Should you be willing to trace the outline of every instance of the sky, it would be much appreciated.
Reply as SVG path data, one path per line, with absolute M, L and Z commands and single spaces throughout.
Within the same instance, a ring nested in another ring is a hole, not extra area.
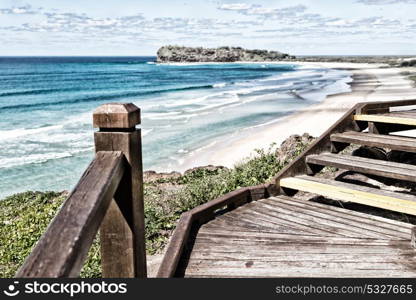
M 239 46 L 251 49 L 261 49 L 276 50 L 295 55 L 416 55 L 416 0 L 256 0 L 252 1 L 238 0 L 152 0 L 0 0 L 0 55 L 7 56 L 27 55 L 32 56 L 74 56 L 81 55 L 128 56 L 155 55 L 159 47 L 169 44 L 189 46 L 215 47 L 222 46 Z

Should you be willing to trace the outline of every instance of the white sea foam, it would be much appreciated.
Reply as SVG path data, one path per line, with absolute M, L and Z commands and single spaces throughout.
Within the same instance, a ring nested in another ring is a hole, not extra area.
M 30 164 L 37 163 L 41 163 L 45 162 L 49 160 L 63 158 L 72 156 L 72 154 L 68 152 L 63 152 L 59 153 L 53 153 L 31 154 L 27 154 L 23 156 L 17 157 L 4 158 L 0 159 L 0 168 L 8 168 L 13 167 Z
M 143 137 L 147 135 L 155 129 L 152 128 L 150 129 L 143 129 L 142 131 L 142 135 Z
M 217 83 L 213 85 L 213 88 L 221 88 L 226 86 L 228 84 L 226 83 Z
M 49 131 L 62 129 L 63 125 L 51 125 L 53 126 L 48 126 L 31 129 L 22 128 L 18 129 L 14 129 L 10 130 L 0 131 L 0 141 L 7 140 L 9 140 L 25 136 L 38 134 L 41 133 Z

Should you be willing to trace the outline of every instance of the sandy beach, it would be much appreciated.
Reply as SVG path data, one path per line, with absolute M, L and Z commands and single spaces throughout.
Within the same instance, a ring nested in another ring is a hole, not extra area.
M 306 132 L 314 136 L 320 135 L 349 109 L 358 102 L 373 101 L 385 101 L 411 99 L 416 98 L 416 89 L 413 82 L 401 73 L 410 69 L 402 68 L 389 68 L 384 65 L 374 64 L 348 63 L 312 63 L 298 62 L 303 65 L 315 66 L 348 70 L 352 73 L 351 92 L 339 94 L 329 96 L 321 102 L 306 108 L 286 117 L 282 118 L 271 124 L 248 129 L 234 136 L 209 145 L 191 154 L 185 158 L 178 171 L 183 171 L 192 167 L 211 164 L 231 167 L 251 155 L 255 149 L 268 148 L 272 142 L 278 145 L 289 136 L 293 134 L 302 134 Z

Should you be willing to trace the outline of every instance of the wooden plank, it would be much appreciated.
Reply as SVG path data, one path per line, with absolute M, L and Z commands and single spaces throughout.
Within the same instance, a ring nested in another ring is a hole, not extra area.
M 298 233 L 298 230 L 296 228 L 292 228 L 288 226 L 279 225 L 272 228 L 263 227 L 258 225 L 243 223 L 232 221 L 221 219 L 217 220 L 217 219 L 205 224 L 200 228 L 207 228 L 218 229 L 231 228 L 236 231 L 241 232 L 267 232 L 294 233 Z
M 283 178 L 280 182 L 281 186 L 286 188 L 308 192 L 321 195 L 335 200 L 348 201 L 381 208 L 404 213 L 414 215 L 416 215 L 416 204 L 415 197 L 398 193 L 392 192 L 345 183 L 337 181 L 321 179 L 321 178 L 306 176 L 298 176 L 300 177 Z
M 311 224 L 310 222 L 304 221 L 300 218 L 293 217 L 282 214 L 281 215 L 273 213 L 264 213 L 258 212 L 253 209 L 250 213 L 238 212 L 240 213 L 235 212 L 232 214 L 228 214 L 223 217 L 238 220 L 244 218 L 245 221 L 250 220 L 253 224 L 259 223 L 263 226 L 267 226 L 272 229 L 276 226 L 283 224 L 289 226 L 298 230 L 302 232 L 308 233 L 312 233 L 320 235 L 339 235 L 340 233 L 333 229 L 329 228 L 320 224 Z
M 255 225 L 260 226 L 261 230 L 268 230 L 277 232 L 279 227 L 283 226 L 287 226 L 289 223 L 286 221 L 277 219 L 273 220 L 264 216 L 256 216 L 251 213 L 238 212 L 240 213 L 233 212 L 233 214 L 227 214 L 221 217 L 222 220 L 227 220 L 231 223 L 238 224 L 242 224 Z M 292 225 L 292 228 L 300 229 Z
M 268 278 L 266 277 L 277 278 L 281 277 L 284 278 L 381 278 L 411 278 L 415 277 L 415 272 L 411 271 L 395 270 L 356 270 L 353 272 L 349 270 L 336 269 L 336 270 L 313 269 L 307 268 L 293 268 L 275 269 L 271 270 L 267 269 L 247 268 L 228 268 L 218 269 L 214 267 L 212 268 L 208 268 L 193 270 L 186 270 L 185 277 L 190 278 Z
M 207 259 L 189 260 L 187 267 L 186 272 L 190 272 L 194 269 L 197 270 L 209 268 L 210 269 L 227 269 L 231 268 L 242 269 L 262 269 L 275 270 L 275 272 L 284 272 L 290 269 L 299 269 L 308 270 L 319 269 L 323 274 L 327 270 L 339 270 L 345 271 L 349 270 L 352 274 L 356 270 L 392 270 L 408 272 L 411 271 L 416 275 L 416 270 L 409 270 L 408 266 L 406 263 L 394 261 L 392 262 L 388 261 L 376 263 L 364 260 L 360 261 L 335 262 L 329 261 L 296 261 L 289 258 L 285 261 L 263 261 L 254 259 L 249 261 L 239 260 L 225 260 Z M 414 259 L 409 262 L 416 263 Z
M 383 113 L 383 115 L 395 117 L 404 117 L 415 118 L 416 116 L 416 110 L 403 110 L 401 111 L 395 111 Z
M 325 261 L 330 262 L 339 262 L 337 263 L 346 262 L 359 262 L 363 260 L 363 254 L 351 253 L 304 253 L 300 252 L 290 253 L 283 253 L 265 252 L 262 251 L 256 252 L 237 251 L 232 253 L 226 252 L 202 251 L 195 251 L 191 253 L 190 260 L 201 260 L 208 259 L 215 260 L 246 261 L 255 260 L 265 262 L 283 262 L 298 261 L 321 262 Z M 386 262 L 395 263 L 402 263 L 413 262 L 416 264 L 415 254 L 411 253 L 404 254 L 398 253 L 392 253 L 374 253 L 366 257 L 365 261 L 369 263 L 381 263 Z
M 415 118 L 409 117 L 398 117 L 383 115 L 377 115 L 379 114 L 373 115 L 366 115 L 356 114 L 358 115 L 354 115 L 354 120 L 357 121 L 375 122 L 378 123 L 399 124 L 405 125 L 416 126 L 416 116 Z
M 220 197 L 203 204 L 189 211 L 189 213 L 193 215 L 194 220 L 202 224 L 214 218 L 214 214 L 216 210 L 227 207 L 235 203 L 241 204 L 251 201 L 251 193 L 250 188 L 246 187 L 247 188 L 241 188 L 226 194 Z
M 255 245 L 259 248 L 263 246 L 284 246 L 287 244 L 294 244 L 300 247 L 307 247 L 310 245 L 319 245 L 323 246 L 336 245 L 359 246 L 363 246 L 367 247 L 372 246 L 384 246 L 388 247 L 393 244 L 398 247 L 410 249 L 410 245 L 409 241 L 382 239 L 339 237 L 324 237 L 307 235 L 309 236 L 297 235 L 283 235 L 276 239 L 276 238 L 264 236 L 250 237 L 243 236 L 237 237 L 230 234 L 228 236 L 219 234 L 215 235 L 198 234 L 196 239 L 199 243 L 203 243 L 211 245 L 234 245 L 237 249 L 239 245 L 244 246 L 248 246 Z
M 378 147 L 387 148 L 392 150 L 412 152 L 416 152 L 416 139 L 410 137 L 391 135 L 386 135 L 358 132 L 350 131 L 348 132 L 332 134 L 331 137 L 331 141 L 335 142 L 352 144 L 369 146 L 370 147 Z
M 121 152 L 98 152 L 95 158 L 86 170 L 78 183 L 44 233 L 17 273 L 15 277 L 74 277 L 78 276 L 85 258 L 108 207 L 124 172 L 126 163 L 124 156 Z
M 409 100 L 395 100 L 389 101 L 369 102 L 361 103 L 362 107 L 356 111 L 360 114 L 375 113 L 377 113 L 381 111 L 385 111 L 385 109 L 391 109 L 392 107 L 405 106 L 411 106 L 416 105 L 416 99 L 413 99 Z
M 332 236 L 328 235 L 328 236 L 317 235 L 308 233 L 303 233 L 299 232 L 295 234 L 293 233 L 267 232 L 237 232 L 233 230 L 216 229 L 201 227 L 198 233 L 197 238 L 210 237 L 224 237 L 224 238 L 248 240 L 257 239 L 271 240 L 294 239 L 310 238 L 313 240 L 320 240 L 324 239 L 328 237 L 335 238 L 342 240 L 346 239 L 348 237 Z M 359 239 L 361 241 L 365 240 L 366 241 L 380 240 L 385 241 L 381 239 L 371 238 L 364 237 L 353 238 L 349 238 L 349 240 Z
M 359 265 L 363 268 L 358 267 L 354 269 L 346 263 L 331 264 L 319 263 L 314 264 L 314 269 L 309 266 L 313 264 L 307 264 L 303 267 L 296 265 L 292 266 L 288 264 L 275 264 L 269 267 L 263 264 L 256 264 L 256 262 L 246 262 L 243 266 L 234 264 L 231 262 L 223 262 L 226 264 L 222 267 L 216 266 L 194 265 L 189 266 L 185 273 L 185 277 L 200 277 L 204 276 L 213 277 L 287 277 L 333 277 L 337 278 L 342 277 L 384 277 L 415 277 L 416 272 L 412 270 L 408 270 L 404 267 L 400 268 L 398 264 L 396 268 L 391 267 L 393 264 L 386 266 L 391 268 L 384 270 L 382 264 L 373 264 L 373 268 L 368 269 L 366 265 Z M 245 267 L 246 263 L 253 264 L 251 267 Z
M 370 230 L 383 233 L 389 236 L 404 238 L 408 238 L 409 232 L 409 228 L 406 228 L 399 226 L 392 225 L 388 223 L 373 220 L 368 218 L 369 214 L 364 214 L 364 216 L 357 216 L 353 214 L 349 214 L 349 210 L 345 209 L 341 212 L 334 210 L 328 209 L 329 205 L 324 205 L 328 207 L 322 207 L 314 205 L 316 202 L 306 201 L 294 201 L 294 199 L 288 199 L 281 197 L 276 198 L 278 199 L 271 199 L 273 198 L 266 199 L 265 198 L 263 202 L 271 206 L 275 205 L 279 206 L 283 204 L 288 205 L 299 207 L 299 213 L 306 213 L 311 210 L 318 212 L 321 212 L 327 215 L 327 217 L 333 220 L 340 218 L 347 224 L 351 224 L 356 227 L 361 228 L 365 230 L 371 229 Z
M 329 166 L 361 173 L 374 175 L 383 177 L 412 182 L 416 182 L 416 166 L 412 165 L 388 161 L 366 158 L 355 156 L 351 156 L 328 153 L 324 153 L 319 155 L 311 155 L 307 157 L 306 161 L 308 164 L 324 166 Z
M 287 208 L 274 206 L 276 207 L 262 207 L 252 207 L 253 213 L 254 213 L 260 216 L 263 215 L 268 215 L 274 218 L 279 217 L 285 219 L 294 224 L 301 224 L 307 228 L 311 228 L 321 230 L 325 235 L 331 234 L 339 236 L 352 237 L 361 237 L 365 236 L 369 237 L 380 238 L 384 236 L 382 234 L 370 231 L 363 232 L 362 229 L 357 228 L 353 226 L 349 226 L 338 222 L 333 221 L 329 218 L 322 218 L 322 216 L 318 217 L 310 214 L 306 214 L 300 213 L 296 210 L 292 210 L 291 207 Z
M 269 244 L 271 245 L 263 244 L 260 246 L 253 243 L 249 244 L 249 243 L 238 245 L 226 242 L 222 243 L 214 243 L 206 239 L 200 240 L 197 239 L 193 247 L 192 252 L 199 252 L 203 251 L 212 252 L 221 252 L 234 253 L 240 251 L 244 251 L 252 254 L 267 252 L 276 254 L 276 256 L 281 255 L 287 255 L 291 253 L 308 253 L 315 254 L 320 253 L 322 254 L 331 253 L 335 254 L 340 253 L 360 254 L 364 256 L 369 255 L 383 253 L 395 255 L 412 254 L 414 255 L 414 249 L 410 249 L 410 243 L 407 243 L 400 246 L 373 245 L 369 246 L 364 244 L 335 244 L 327 245 L 320 243 L 312 243 L 300 245 L 293 242 L 294 243 Z
M 339 207 L 317 202 L 306 200 L 297 199 L 296 197 L 289 197 L 282 195 L 275 197 L 271 197 L 267 199 L 263 199 L 264 202 L 273 203 L 272 200 L 280 201 L 283 200 L 290 201 L 290 203 L 298 203 L 304 205 L 308 205 L 317 208 L 321 208 L 325 210 L 328 214 L 333 213 L 350 218 L 358 218 L 361 220 L 367 220 L 373 224 L 379 226 L 390 226 L 389 228 L 403 232 L 408 232 L 412 226 L 411 224 L 399 221 L 377 216 L 344 208 Z
M 396 231 L 378 227 L 372 224 L 360 223 L 347 218 L 347 219 L 342 217 L 329 214 L 325 211 L 315 209 L 308 209 L 304 207 L 297 207 L 297 206 L 280 201 L 274 205 L 268 205 L 265 203 L 264 209 L 276 210 L 283 209 L 290 209 L 296 214 L 305 218 L 310 218 L 307 216 L 315 217 L 318 222 L 320 217 L 325 220 L 321 223 L 336 228 L 340 228 L 344 230 L 354 232 L 354 236 L 360 235 L 361 236 L 371 236 L 386 239 L 408 239 L 408 234 L 406 233 Z

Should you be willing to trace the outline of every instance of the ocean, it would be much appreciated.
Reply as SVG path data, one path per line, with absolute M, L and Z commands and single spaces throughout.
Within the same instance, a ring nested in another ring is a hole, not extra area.
M 242 131 L 247 128 L 268 124 L 305 107 L 323 100 L 327 95 L 349 91 L 350 73 L 346 71 L 306 66 L 288 63 L 277 64 L 269 63 L 193 64 L 154 64 L 155 57 L 0 57 L 0 199 L 11 194 L 28 190 L 67 190 L 72 188 L 93 157 L 93 142 L 92 111 L 98 106 L 107 102 L 132 102 L 142 109 L 143 160 L 145 170 L 168 171 L 179 169 L 186 156 L 217 140 Z

